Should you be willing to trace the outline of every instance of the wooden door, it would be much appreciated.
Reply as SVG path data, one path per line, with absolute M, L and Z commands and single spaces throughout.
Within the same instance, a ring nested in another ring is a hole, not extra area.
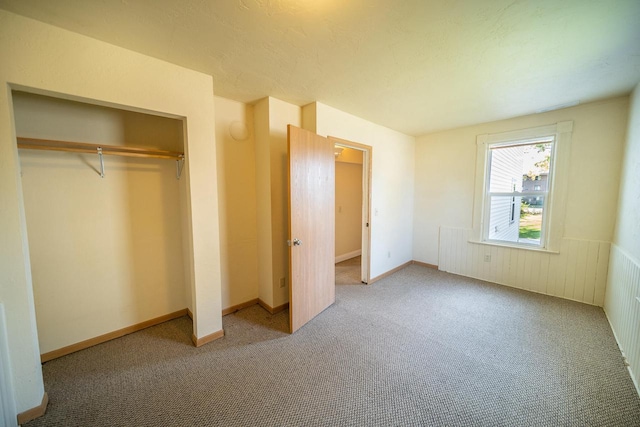
M 333 145 L 329 140 L 314 133 L 289 125 L 288 130 L 289 176 L 289 233 L 290 245 L 289 252 L 290 278 L 289 297 L 290 329 L 293 333 L 335 302 L 335 160 Z

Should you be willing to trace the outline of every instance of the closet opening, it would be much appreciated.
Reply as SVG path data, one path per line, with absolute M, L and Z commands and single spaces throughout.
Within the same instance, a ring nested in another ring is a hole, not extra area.
M 187 254 L 188 234 L 187 187 L 183 120 L 14 90 L 12 94 L 24 208 L 25 212 L 39 345 L 43 362 L 161 322 L 186 315 L 191 307 L 191 293 Z

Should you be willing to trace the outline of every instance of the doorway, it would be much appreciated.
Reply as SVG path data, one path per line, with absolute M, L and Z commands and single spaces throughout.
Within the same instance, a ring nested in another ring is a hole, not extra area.
M 368 283 L 370 267 L 370 231 L 371 167 L 372 147 L 336 138 L 321 136 L 309 131 L 288 124 L 288 151 L 289 231 L 288 236 L 290 277 L 289 304 L 290 332 L 293 333 L 335 302 L 335 263 L 336 259 L 335 246 L 335 175 L 335 148 L 352 149 L 359 152 L 362 161 L 361 180 L 360 223 L 355 226 L 361 229 L 360 244 L 360 283 Z
M 370 231 L 371 169 L 372 147 L 339 138 L 328 136 L 329 140 L 334 143 L 334 152 L 336 163 L 336 284 L 365 284 L 369 283 L 370 261 Z

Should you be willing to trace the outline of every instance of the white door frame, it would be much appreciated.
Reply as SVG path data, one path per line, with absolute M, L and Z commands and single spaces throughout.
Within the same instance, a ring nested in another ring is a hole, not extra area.
M 372 147 L 367 145 L 331 136 L 326 137 L 333 142 L 336 146 L 357 150 L 363 152 L 362 191 L 363 196 L 362 211 L 362 219 L 361 223 L 362 231 L 361 254 L 361 279 L 362 283 L 368 284 L 370 280 L 371 229 L 371 197 L 372 157 Z

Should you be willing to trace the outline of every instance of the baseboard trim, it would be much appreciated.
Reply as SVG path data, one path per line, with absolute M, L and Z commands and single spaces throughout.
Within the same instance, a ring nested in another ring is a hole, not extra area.
M 409 261 L 405 263 L 374 278 L 370 279 L 368 283 L 369 285 L 374 283 L 387 277 L 405 268 L 413 263 L 413 261 Z
M 44 415 L 46 411 L 48 403 L 48 396 L 47 392 L 44 392 L 43 397 L 41 403 L 37 406 L 21 413 L 17 415 L 17 422 L 19 426 Z
M 45 362 L 70 354 L 129 334 L 135 332 L 157 325 L 161 323 L 188 315 L 188 309 L 184 309 L 161 316 L 133 325 L 86 340 L 52 351 L 45 353 L 41 355 L 41 363 Z
M 414 260 L 413 259 L 412 264 L 421 266 L 429 268 L 438 270 L 438 266 L 433 264 L 426 263 Z
M 224 330 L 222 329 L 218 331 L 200 338 L 198 338 L 194 335 L 192 333 L 192 341 L 195 346 L 195 347 L 199 347 L 208 343 L 216 340 L 223 337 L 224 335 Z
M 186 309 L 187 311 L 187 315 L 192 321 L 193 319 L 193 315 L 192 311 L 188 308 Z
M 259 299 L 255 297 L 255 299 L 250 300 L 227 308 L 222 310 L 222 316 L 225 316 L 254 305 L 259 303 Z
M 361 255 L 362 252 L 361 249 L 354 251 L 341 255 L 335 257 L 335 262 L 336 264 L 343 261 L 356 257 Z
M 275 308 L 270 306 L 262 300 L 258 298 L 258 304 L 261 306 L 271 314 L 275 314 L 280 312 L 288 308 L 289 307 L 289 303 L 288 302 L 279 306 L 275 307 Z

